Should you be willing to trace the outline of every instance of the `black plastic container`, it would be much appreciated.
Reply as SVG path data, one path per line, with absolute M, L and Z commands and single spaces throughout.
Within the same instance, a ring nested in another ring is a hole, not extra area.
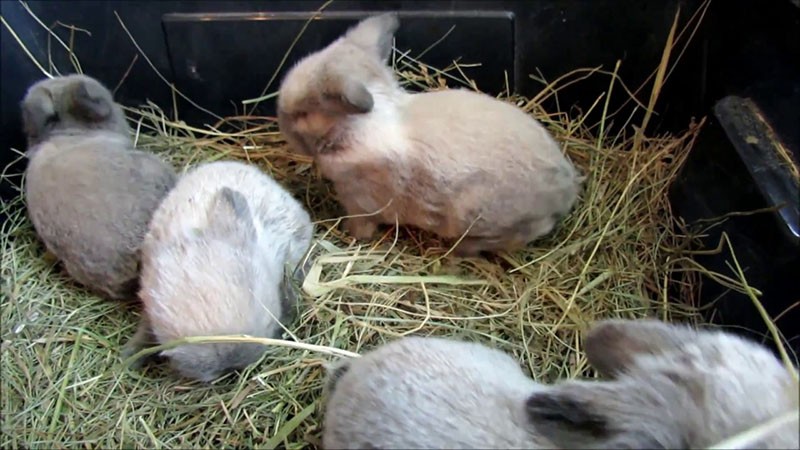
M 708 116 L 710 121 L 673 192 L 674 209 L 689 222 L 738 210 L 758 209 L 785 202 L 783 211 L 732 218 L 704 240 L 714 247 L 722 230 L 731 238 L 751 283 L 764 291 L 763 302 L 774 317 L 800 299 L 800 250 L 798 246 L 797 189 L 767 157 L 769 147 L 753 143 L 746 131 L 748 122 L 756 132 L 767 128 L 798 159 L 800 52 L 800 8 L 791 0 L 758 1 L 730 0 L 712 3 L 698 31 L 662 93 L 650 132 L 684 129 L 692 117 Z M 701 5 L 701 0 L 669 0 L 645 2 L 634 0 L 544 0 L 532 1 L 334 1 L 319 20 L 311 24 L 285 62 L 283 71 L 307 52 L 325 45 L 353 22 L 375 11 L 400 10 L 403 22 L 397 37 L 397 46 L 421 51 L 440 39 L 454 25 L 452 33 L 424 56 L 432 66 L 445 66 L 455 57 L 484 64 L 468 72 L 483 90 L 495 93 L 505 89 L 506 77 L 512 90 L 529 94 L 542 87 L 527 74 L 540 73 L 549 80 L 578 67 L 601 66 L 609 70 L 621 59 L 620 77 L 630 86 L 639 86 L 658 64 L 675 11 L 680 7 L 683 23 Z M 135 105 L 151 100 L 169 112 L 173 103 L 169 89 L 149 64 L 190 97 L 219 115 L 240 111 L 242 100 L 259 96 L 311 12 L 320 7 L 322 2 L 294 1 L 224 2 L 138 1 L 32 1 L 27 3 L 46 26 L 58 21 L 91 30 L 92 37 L 76 32 L 76 44 L 85 71 L 113 88 L 125 77 L 115 94 L 121 103 Z M 7 148 L 24 149 L 18 105 L 28 85 L 43 77 L 4 26 L 0 48 L 2 61 L 2 105 L 0 143 L 3 167 L 16 157 Z M 709 318 L 724 324 L 765 332 L 763 324 L 748 298 L 722 290 L 715 283 L 704 283 L 702 297 L 707 301 L 718 300 Z M 2 1 L 2 15 L 40 61 L 46 61 L 48 35 L 19 2 Z M 608 81 L 597 77 L 559 94 L 560 104 L 588 108 Z M 797 309 L 782 315 L 777 323 L 796 352 L 800 350 Z M 210 120 L 206 114 L 177 99 L 182 120 L 201 126 Z M 735 96 L 749 99 L 765 120 L 755 126 Z M 702 263 L 724 272 L 727 253 L 702 258 Z M 151 62 L 143 59 L 115 16 L 116 12 Z M 274 101 L 264 101 L 256 112 L 274 114 Z M 4 201 L 15 194 L 8 184 L 1 185 Z M 57 67 L 70 67 L 62 52 L 58 52 Z M 24 169 L 24 160 L 10 169 L 18 172 Z M 271 84 L 275 90 L 283 72 Z

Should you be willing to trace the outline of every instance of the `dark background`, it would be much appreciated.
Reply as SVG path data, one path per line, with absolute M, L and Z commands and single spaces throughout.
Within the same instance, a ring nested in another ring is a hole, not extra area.
M 514 90 L 530 96 L 542 87 L 527 74 L 540 73 L 549 81 L 575 68 L 597 66 L 610 70 L 621 59 L 620 76 L 630 88 L 637 88 L 656 67 L 678 6 L 683 25 L 702 3 L 698 0 L 542 0 L 528 1 L 334 1 L 326 10 L 325 19 L 311 23 L 284 65 L 284 71 L 305 54 L 326 45 L 353 22 L 376 10 L 400 10 L 403 14 L 396 44 L 400 50 L 412 49 L 413 56 L 438 40 L 454 24 L 457 28 L 423 58 L 425 62 L 441 68 L 460 55 L 463 62 L 481 62 L 483 67 L 467 71 L 482 90 L 494 93 L 504 90 L 504 69 Z M 241 111 L 241 100 L 259 96 L 308 16 L 281 12 L 307 13 L 320 7 L 322 2 L 294 1 L 225 2 L 215 1 L 30 1 L 29 6 L 48 27 L 58 21 L 90 30 L 92 37 L 76 32 L 74 43 L 84 71 L 114 89 L 130 67 L 130 72 L 116 93 L 117 101 L 134 107 L 150 99 L 169 113 L 173 103 L 170 91 L 141 56 L 130 66 L 138 51 L 117 20 L 115 10 L 159 72 L 200 105 L 222 116 Z M 733 211 L 769 207 L 750 173 L 759 171 L 743 162 L 714 115 L 713 106 L 728 94 L 752 97 L 787 147 L 797 156 L 800 95 L 800 9 L 793 0 L 715 0 L 661 95 L 649 132 L 684 130 L 692 117 L 708 116 L 709 122 L 672 196 L 676 212 L 689 221 Z M 800 299 L 798 243 L 774 213 L 733 218 L 706 238 L 707 245 L 715 246 L 723 229 L 730 236 L 749 281 L 764 292 L 763 302 L 774 317 Z M 0 153 L 3 167 L 17 157 L 9 148 L 24 150 L 18 106 L 28 86 L 43 77 L 4 26 L 0 46 L 2 78 Z M 706 302 L 717 301 L 712 319 L 733 326 L 765 332 L 758 314 L 745 296 L 727 292 L 714 283 L 705 282 L 702 295 Z M 2 1 L 2 15 L 41 63 L 47 63 L 47 34 L 17 1 Z M 587 109 L 608 84 L 608 77 L 595 77 L 560 94 L 560 104 Z M 796 352 L 800 349 L 797 309 L 782 316 L 778 323 Z M 200 126 L 215 120 L 179 99 L 180 118 Z M 710 268 L 728 274 L 725 254 L 699 259 Z M 72 71 L 62 50 L 54 50 L 54 62 L 63 71 Z M 13 187 L 3 180 L 0 190 L 4 202 L 16 194 Z M 256 113 L 273 115 L 274 101 L 262 102 Z M 12 173 L 24 170 L 24 160 L 7 169 Z M 625 98 L 619 94 L 612 99 L 612 110 Z M 276 90 L 283 72 L 279 73 L 268 92 Z M 57 32 L 63 38 L 69 34 L 62 28 Z

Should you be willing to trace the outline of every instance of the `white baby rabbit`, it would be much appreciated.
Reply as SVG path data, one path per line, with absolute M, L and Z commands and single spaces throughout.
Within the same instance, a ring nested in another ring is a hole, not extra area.
M 25 177 L 25 197 L 29 216 L 37 233 L 50 253 L 62 262 L 65 270 L 71 277 L 94 292 L 112 299 L 124 299 L 135 297 L 139 272 L 139 249 L 153 211 L 175 182 L 176 176 L 173 168 L 154 155 L 133 149 L 130 131 L 123 110 L 113 99 L 108 89 L 95 79 L 81 74 L 74 74 L 40 81 L 30 87 L 21 104 L 22 121 L 27 139 L 27 155 L 29 159 Z
M 589 360 L 609 381 L 565 381 L 552 385 L 538 384 L 527 378 L 513 359 L 500 352 L 480 345 L 438 338 L 407 337 L 373 350 L 360 358 L 340 363 L 332 370 L 327 386 L 323 436 L 323 448 L 452 448 L 656 448 L 673 449 L 704 448 L 765 421 L 798 408 L 798 388 L 787 369 L 766 348 L 736 336 L 716 331 L 700 331 L 650 320 L 635 321 L 611 320 L 598 323 L 587 335 L 584 346 Z M 799 448 L 797 420 L 758 442 L 756 448 Z
M 504 353 L 479 344 L 439 338 L 404 337 L 380 347 L 356 359 L 342 362 L 332 369 L 325 394 L 328 398 L 324 417 L 322 446 L 326 449 L 455 448 L 529 448 L 538 442 L 526 423 L 525 398 L 542 388 L 525 375 L 516 361 Z
M 393 12 L 364 19 L 327 47 L 300 60 L 283 79 L 277 99 L 279 127 L 293 151 L 313 157 L 324 176 L 333 182 L 338 197 L 349 215 L 374 214 L 346 219 L 345 229 L 357 239 L 370 239 L 380 224 L 412 225 L 453 241 L 466 235 L 453 252 L 461 256 L 475 256 L 484 251 L 514 250 L 550 232 L 576 201 L 583 179 L 540 123 L 513 105 L 481 93 L 459 89 L 413 94 L 402 90 L 387 62 L 399 21 Z
M 203 163 L 185 174 L 155 212 L 143 245 L 140 299 L 143 303 L 143 318 L 138 331 L 124 349 L 124 355 L 130 355 L 148 343 L 163 344 L 182 337 L 244 334 L 259 337 L 278 337 L 289 320 L 297 298 L 287 293 L 287 273 L 293 273 L 310 246 L 313 229 L 309 215 L 299 202 L 277 182 L 254 166 L 234 161 Z M 186 377 L 208 382 L 231 370 L 244 368 L 259 359 L 267 349 L 259 344 L 215 343 L 184 345 L 160 352 L 178 373 Z

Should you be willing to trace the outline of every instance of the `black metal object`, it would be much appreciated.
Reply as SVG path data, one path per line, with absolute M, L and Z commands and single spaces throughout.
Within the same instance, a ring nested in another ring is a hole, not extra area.
M 787 224 L 775 213 L 762 213 L 729 217 L 723 224 L 711 229 L 702 240 L 707 248 L 714 248 L 721 241 L 723 232 L 728 237 L 749 284 L 762 292 L 761 302 L 771 317 L 777 318 L 776 323 L 794 352 L 800 354 L 800 308 L 790 309 L 800 298 L 800 284 L 797 279 L 800 269 L 800 248 L 787 234 Z M 717 120 L 712 120 L 697 142 L 678 181 L 673 187 L 671 194 L 675 212 L 688 222 L 703 225 L 700 221 L 718 218 L 735 211 L 755 211 L 779 205 L 767 201 L 750 173 L 766 165 L 762 161 L 748 167 L 739 157 L 727 134 Z M 760 313 L 747 295 L 727 289 L 715 282 L 705 280 L 701 287 L 700 297 L 706 305 L 714 306 L 706 314 L 707 320 L 736 329 L 773 344 Z M 726 246 L 720 254 L 698 255 L 694 259 L 709 270 L 735 278 L 731 256 Z M 742 138 L 737 144 L 747 144 Z
M 710 119 L 672 192 L 673 209 L 688 222 L 719 217 L 734 211 L 750 211 L 778 207 L 780 211 L 729 217 L 722 226 L 712 229 L 702 241 L 707 247 L 714 248 L 724 233 L 728 236 L 749 283 L 762 292 L 761 302 L 777 324 L 794 353 L 800 353 L 800 308 L 793 307 L 800 299 L 800 246 L 798 242 L 798 188 L 787 167 L 800 161 L 800 10 L 796 1 L 771 2 L 769 8 L 760 8 L 756 2 L 746 1 L 717 2 L 709 11 L 707 36 L 702 45 L 708 58 L 707 91 L 707 115 Z M 758 310 L 746 295 L 728 290 L 714 282 L 703 282 L 700 298 L 714 307 L 708 311 L 708 320 L 747 331 L 755 337 L 765 336 L 768 332 Z M 732 275 L 728 249 L 719 254 L 697 256 L 696 260 L 712 271 Z M 785 148 L 793 163 L 776 156 L 776 142 Z
M 666 0 L 645 3 L 639 0 L 363 1 L 333 1 L 322 19 L 311 23 L 269 89 L 273 92 L 288 67 L 306 53 L 327 44 L 349 25 L 372 11 L 399 10 L 404 17 L 395 44 L 416 54 L 440 39 L 455 24 L 453 32 L 425 55 L 424 61 L 439 67 L 456 58 L 483 65 L 466 71 L 482 89 L 496 94 L 505 88 L 505 72 L 516 91 L 531 95 L 542 87 L 528 75 L 536 72 L 551 80 L 575 68 L 602 66 L 609 70 L 621 59 L 620 77 L 631 87 L 638 87 L 658 64 L 668 31 L 678 6 L 684 22 L 700 4 L 701 0 Z M 675 210 L 689 221 L 721 215 L 731 211 L 764 208 L 781 199 L 791 200 L 791 186 L 775 190 L 776 175 L 763 176 L 758 159 L 746 159 L 747 152 L 756 151 L 723 103 L 715 111 L 713 106 L 728 95 L 750 98 L 772 132 L 796 158 L 800 139 L 797 134 L 800 66 L 800 10 L 793 1 L 715 0 L 662 92 L 650 132 L 683 129 L 692 116 L 707 116 L 711 119 L 673 192 Z M 48 27 L 58 21 L 92 31 L 91 37 L 77 31 L 74 42 L 84 70 L 113 88 L 125 77 L 115 94 L 121 103 L 135 106 L 151 100 L 171 114 L 173 99 L 169 89 L 149 64 L 202 106 L 224 116 L 241 108 L 241 100 L 259 96 L 310 13 L 323 2 L 299 1 L 161 1 L 82 1 L 30 1 L 29 6 Z M 705 241 L 714 245 L 722 229 L 730 236 L 751 282 L 765 293 L 762 299 L 774 316 L 798 300 L 798 252 L 791 235 L 792 213 L 733 217 Z M 0 44 L 2 91 L 0 118 L 0 162 L 4 166 L 15 157 L 7 148 L 24 149 L 17 106 L 28 86 L 43 76 L 4 27 Z M 719 299 L 713 320 L 763 331 L 762 323 L 749 301 L 712 283 L 703 284 L 703 299 Z M 2 14 L 39 61 L 47 62 L 47 34 L 18 2 L 2 1 Z M 608 78 L 595 77 L 559 93 L 559 105 L 576 105 L 586 110 L 607 87 Z M 199 127 L 210 120 L 208 116 L 180 99 L 176 100 L 182 119 Z M 795 347 L 800 339 L 796 309 L 777 321 Z M 728 273 L 724 255 L 697 258 L 713 269 Z M 146 62 L 118 22 L 117 12 L 150 62 Z M 62 50 L 53 55 L 61 70 L 70 66 Z M 273 114 L 274 101 L 265 101 L 256 113 Z M 2 182 L 0 192 L 5 201 L 15 193 Z M 626 99 L 621 94 L 611 99 L 612 110 Z M 24 170 L 24 160 L 10 170 Z
M 766 204 L 777 208 L 780 229 L 793 247 L 800 247 L 800 205 L 798 205 L 798 183 L 800 183 L 800 167 L 793 152 L 798 148 L 785 145 L 779 135 L 773 130 L 764 114 L 752 99 L 733 96 L 728 96 L 719 101 L 714 108 L 715 115 L 740 158 L 744 163 L 760 194 L 765 200 Z

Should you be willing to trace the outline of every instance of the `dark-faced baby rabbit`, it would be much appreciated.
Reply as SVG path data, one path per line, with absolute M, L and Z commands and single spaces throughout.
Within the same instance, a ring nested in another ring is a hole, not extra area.
M 401 88 L 387 62 L 399 20 L 391 12 L 363 20 L 325 48 L 302 59 L 284 76 L 277 101 L 280 130 L 293 150 L 313 157 L 324 176 L 333 182 L 338 198 L 349 215 L 370 215 L 346 219 L 345 227 L 355 238 L 370 239 L 380 224 L 412 225 L 453 241 L 465 236 L 453 252 L 460 256 L 474 256 L 480 253 L 517 249 L 548 233 L 572 209 L 584 181 L 543 126 L 516 106 L 481 93 L 459 89 L 412 94 Z
M 287 294 L 286 274 L 294 272 L 310 245 L 313 229 L 308 212 L 280 184 L 254 166 L 232 161 L 202 164 L 186 173 L 155 212 L 143 245 L 140 299 L 143 304 L 143 319 L 137 332 L 123 352 L 128 356 L 150 342 L 160 344 L 184 337 L 241 334 L 272 338 L 279 336 L 295 305 L 296 297 Z M 183 345 L 160 353 L 179 374 L 208 383 L 231 369 L 244 368 L 259 359 L 268 348 L 247 342 Z
M 327 449 L 364 448 L 394 449 L 399 448 L 649 448 L 679 449 L 704 448 L 768 420 L 798 409 L 798 387 L 788 370 L 764 347 L 736 336 L 716 331 L 700 331 L 650 320 L 634 321 L 611 320 L 598 323 L 586 336 L 585 348 L 589 361 L 610 380 L 602 381 L 569 380 L 552 385 L 537 384 L 525 376 L 513 358 L 482 345 L 438 338 L 407 337 L 388 344 L 353 360 L 337 363 L 328 380 L 322 445 Z M 797 420 L 758 442 L 756 448 L 798 448 Z
M 153 211 L 175 182 L 176 176 L 173 168 L 154 155 L 133 149 L 130 131 L 123 110 L 114 101 L 110 92 L 98 81 L 85 75 L 75 74 L 40 81 L 30 87 L 21 104 L 22 119 L 27 141 L 28 164 L 25 176 L 25 197 L 29 216 L 38 235 L 48 250 L 61 261 L 67 273 L 78 282 L 97 293 L 112 299 L 127 299 L 135 296 L 139 271 L 139 249 Z

